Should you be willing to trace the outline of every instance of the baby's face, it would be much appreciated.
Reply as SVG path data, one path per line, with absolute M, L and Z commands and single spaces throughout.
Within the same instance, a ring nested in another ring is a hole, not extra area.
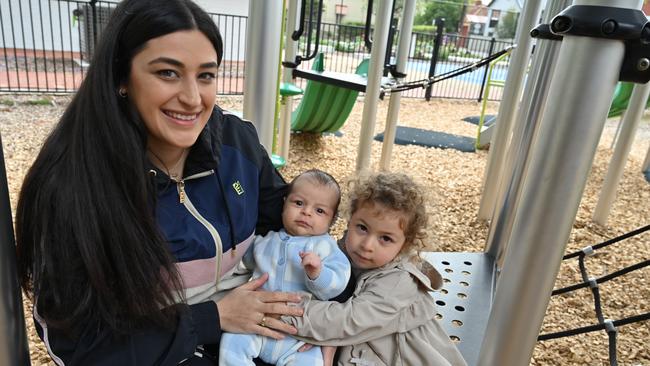
M 282 216 L 284 227 L 287 233 L 293 236 L 310 236 L 321 235 L 327 233 L 334 216 L 334 212 L 338 197 L 334 188 L 313 183 L 308 179 L 303 178 L 294 182 L 292 190 L 285 200 Z
M 368 269 L 378 268 L 390 262 L 399 254 L 405 243 L 405 236 L 402 226 L 406 219 L 404 213 L 390 210 L 378 203 L 372 204 L 365 203 L 353 213 L 348 224 L 348 229 L 345 240 L 346 251 L 357 268 Z

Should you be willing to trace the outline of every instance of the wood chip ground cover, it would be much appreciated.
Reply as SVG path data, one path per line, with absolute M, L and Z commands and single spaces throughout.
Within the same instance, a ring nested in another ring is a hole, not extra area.
M 476 218 L 480 200 L 482 180 L 488 152 L 469 153 L 412 146 L 394 146 L 391 162 L 392 170 L 411 174 L 428 192 L 431 219 L 430 240 L 431 251 L 482 251 L 489 226 Z M 650 223 L 650 185 L 639 172 L 650 142 L 650 125 L 647 120 L 642 121 L 626 166 L 608 222 L 605 227 L 594 224 L 591 219 L 612 154 L 610 145 L 618 119 L 610 119 L 606 125 L 567 247 L 568 253 L 632 230 Z M 43 97 L 26 95 L 4 95 L 0 104 L 0 127 L 9 182 L 10 199 L 14 210 L 21 183 L 28 168 L 37 154 L 44 139 L 62 113 L 70 98 L 66 96 L 52 96 L 50 105 L 29 102 Z M 287 181 L 307 168 L 318 168 L 328 171 L 343 183 L 353 174 L 356 159 L 363 100 L 359 98 L 339 137 L 333 135 L 293 134 L 288 166 L 281 171 Z M 465 117 L 479 115 L 480 105 L 473 101 L 437 100 L 427 101 L 404 98 L 401 104 L 399 125 L 446 132 L 471 137 L 475 136 L 476 126 L 460 120 Z M 577 336 L 537 343 L 530 365 L 608 365 L 607 334 L 601 331 Z M 650 311 L 650 269 L 646 268 L 608 282 L 601 286 L 604 313 L 607 318 L 618 319 Z M 548 306 L 541 332 L 545 333 L 575 328 L 597 323 L 590 291 L 583 289 L 569 294 L 553 297 Z M 590 276 L 597 277 L 650 258 L 650 232 L 597 252 L 596 256 L 587 259 Z M 619 365 L 650 365 L 650 321 L 619 327 L 618 350 Z M 52 365 L 44 346 L 35 333 L 30 312 L 31 305 L 24 301 L 32 365 Z M 557 288 L 581 281 L 577 260 L 562 263 L 556 284 Z M 242 97 L 220 97 L 220 103 L 225 109 L 242 110 Z M 383 132 L 388 101 L 379 104 L 375 133 Z M 381 143 L 373 140 L 372 163 L 376 170 L 381 151 Z M 332 231 L 333 235 L 340 236 L 345 225 L 345 219 L 339 219 Z M 499 105 L 491 102 L 487 112 L 495 114 Z

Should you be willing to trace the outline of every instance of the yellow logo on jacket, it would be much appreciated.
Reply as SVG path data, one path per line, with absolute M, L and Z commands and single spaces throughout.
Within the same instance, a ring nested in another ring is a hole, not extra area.
M 238 181 L 237 181 L 232 184 L 232 186 L 233 188 L 238 195 L 242 195 L 244 192 L 244 190 L 240 182 Z

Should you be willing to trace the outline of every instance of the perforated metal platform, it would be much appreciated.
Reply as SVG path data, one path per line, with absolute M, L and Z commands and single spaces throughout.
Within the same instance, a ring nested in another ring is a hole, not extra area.
M 431 263 L 441 274 L 444 282 L 442 290 L 431 293 L 435 300 L 438 308 L 438 318 L 447 333 L 456 344 L 469 365 L 476 365 L 494 293 L 495 279 L 495 271 L 494 260 L 485 253 L 465 253 L 430 252 L 422 253 L 422 257 Z

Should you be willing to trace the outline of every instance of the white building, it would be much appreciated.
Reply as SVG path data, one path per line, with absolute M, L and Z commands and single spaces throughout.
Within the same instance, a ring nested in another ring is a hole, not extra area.
M 92 54 L 93 44 L 92 10 L 88 2 L 71 1 L 61 0 L 57 1 L 39 0 L 26 1 L 22 0 L 0 0 L 0 12 L 2 27 L 0 31 L 0 45 L 5 53 L 20 55 L 26 54 L 38 56 L 47 53 L 54 52 L 59 57 L 79 60 L 82 56 L 86 59 Z M 224 37 L 224 58 L 242 60 L 244 56 L 247 17 L 249 0 L 195 0 L 203 9 L 212 14 Z M 112 10 L 120 0 L 104 0 L 97 4 L 95 15 L 101 31 L 101 24 L 106 24 Z

